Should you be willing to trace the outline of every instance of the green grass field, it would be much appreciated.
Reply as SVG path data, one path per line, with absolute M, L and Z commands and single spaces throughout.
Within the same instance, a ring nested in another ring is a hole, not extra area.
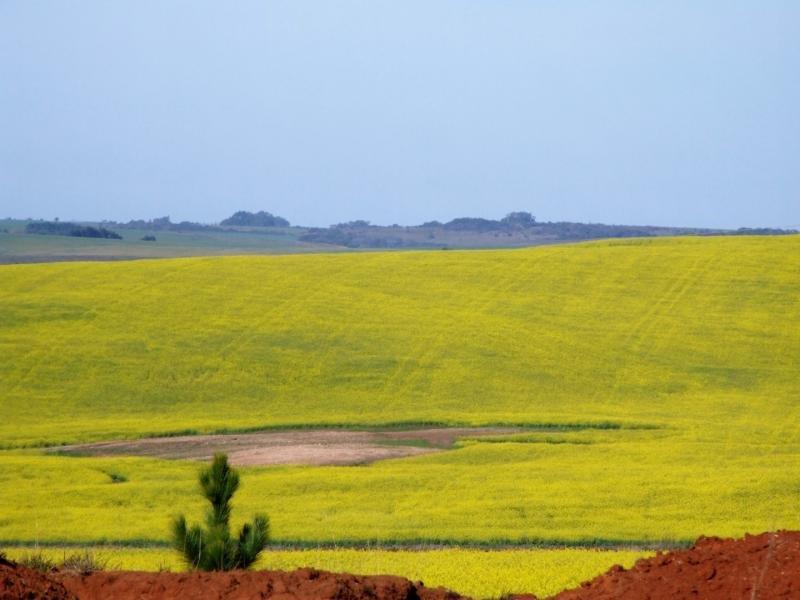
M 120 229 L 115 230 L 123 236 L 123 240 L 51 235 L 25 234 L 24 230 L 27 222 L 0 218 L 0 263 L 20 263 L 71 260 L 110 260 L 144 258 L 161 258 L 195 256 L 247 254 L 300 253 L 320 250 L 321 245 L 301 242 L 297 239 L 306 230 L 295 228 L 274 228 L 266 229 L 211 231 L 193 231 L 187 232 Z M 140 238 L 146 235 L 156 236 L 156 241 L 145 241 Z M 328 246 L 327 251 L 335 249 Z
M 199 516 L 195 463 L 134 458 L 80 458 L 42 455 L 44 445 L 161 433 L 317 425 L 360 426 L 408 423 L 564 425 L 564 431 L 533 431 L 509 439 L 466 440 L 449 452 L 351 467 L 246 468 L 236 514 L 245 519 L 255 510 L 269 512 L 277 541 L 305 544 L 407 543 L 589 545 L 684 543 L 701 534 L 732 535 L 800 525 L 800 236 L 645 239 L 497 251 L 423 252 L 201 258 L 131 262 L 0 266 L 0 378 L 2 382 L 0 542 L 164 544 L 169 516 L 180 511 Z M 113 472 L 125 474 L 126 483 L 111 483 Z

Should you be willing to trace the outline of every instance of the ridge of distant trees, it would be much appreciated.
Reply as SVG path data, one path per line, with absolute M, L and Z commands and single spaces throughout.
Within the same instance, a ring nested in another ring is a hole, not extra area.
M 797 234 L 798 230 L 792 229 L 766 228 L 757 228 L 741 227 L 736 230 L 728 233 L 735 235 L 788 235 Z
M 220 224 L 224 226 L 238 226 L 261 227 L 290 227 L 289 221 L 279 216 L 277 216 L 265 211 L 259 211 L 255 213 L 244 211 L 237 211 L 230 217 L 223 220 Z
M 521 246 L 555 242 L 615 238 L 699 235 L 783 235 L 798 234 L 797 230 L 789 229 L 743 227 L 735 230 L 680 227 L 613 225 L 597 223 L 557 222 L 539 222 L 530 212 L 514 211 L 497 220 L 475 217 L 458 217 L 447 222 L 429 221 L 416 226 L 375 225 L 366 220 L 358 219 L 331 225 L 326 228 L 297 228 L 298 241 L 356 248 L 424 248 Z M 119 234 L 109 229 L 124 230 L 188 232 L 224 232 L 238 229 L 242 232 L 250 232 L 248 228 L 292 227 L 288 220 L 265 211 L 252 212 L 238 211 L 216 226 L 187 221 L 173 223 L 168 216 L 147 220 L 132 220 L 125 223 L 102 220 L 98 226 L 55 221 L 29 221 L 24 229 L 27 233 L 115 239 L 122 239 Z
M 44 235 L 56 235 L 78 237 L 114 239 L 123 239 L 122 236 L 115 232 L 102 227 L 89 226 L 66 222 L 35 221 L 27 224 L 25 230 L 26 233 Z
M 301 241 L 324 243 L 349 247 L 391 248 L 406 247 L 447 247 L 453 244 L 463 245 L 463 237 L 473 235 L 485 238 L 491 236 L 498 239 L 498 245 L 503 245 L 502 240 L 513 238 L 519 242 L 526 240 L 579 240 L 618 237 L 646 237 L 679 231 L 673 228 L 661 228 L 561 222 L 538 222 L 530 212 L 515 211 L 498 220 L 470 217 L 455 218 L 445 223 L 430 221 L 418 226 L 402 227 L 395 225 L 387 227 L 371 225 L 368 221 L 356 220 L 332 225 L 328 228 L 312 228 L 300 237 Z M 419 232 L 428 232 L 420 237 Z
M 184 221 L 177 223 L 172 222 L 168 216 L 147 220 L 139 219 L 135 220 L 131 220 L 126 223 L 120 223 L 112 221 L 103 221 L 103 224 L 107 224 L 116 228 L 125 229 L 132 229 L 152 231 L 174 231 L 179 232 L 202 231 L 223 231 L 220 227 L 188 221 Z
M 797 233 L 797 231 L 766 228 L 741 228 L 737 230 L 728 230 L 704 228 L 613 225 L 598 223 L 557 222 L 540 222 L 529 212 L 515 211 L 498 220 L 470 217 L 455 218 L 447 222 L 430 221 L 417 226 L 378 226 L 364 220 L 356 220 L 335 224 L 327 228 L 309 228 L 299 239 L 306 242 L 322 243 L 355 248 L 411 248 L 415 247 L 442 248 L 450 247 L 527 245 L 560 241 L 578 241 L 595 239 L 695 235 L 783 235 Z
M 223 227 L 290 227 L 289 221 L 283 218 L 264 211 L 253 213 L 245 211 L 237 211 L 232 216 L 225 219 L 217 226 L 188 221 L 172 222 L 169 216 L 145 220 L 141 219 L 131 220 L 126 223 L 119 223 L 111 221 L 105 221 L 102 223 L 123 229 L 133 229 L 153 231 L 173 231 L 178 232 L 201 231 L 224 231 Z

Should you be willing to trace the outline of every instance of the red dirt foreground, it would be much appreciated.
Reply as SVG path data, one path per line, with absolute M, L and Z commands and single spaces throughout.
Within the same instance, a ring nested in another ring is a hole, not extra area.
M 62 585 L 43 574 L 0 558 L 0 600 L 17 600 L 21 599 L 32 600 L 74 600 L 74 595 L 68 592 Z
M 414 583 L 402 577 L 390 576 L 360 576 L 330 573 L 313 569 L 300 569 L 292 572 L 274 571 L 255 571 L 160 573 L 127 571 L 102 571 L 85 574 L 65 572 L 54 572 L 44 575 L 12 563 L 3 562 L 0 566 L 2 577 L 0 581 L 0 600 L 96 600 L 112 598 L 116 600 L 243 600 L 248 599 L 299 600 L 459 600 L 463 597 L 442 588 L 427 588 L 420 582 Z
M 291 572 L 273 571 L 243 571 L 208 573 L 97 572 L 88 574 L 53 572 L 45 575 L 0 559 L 0 600 L 90 600 L 110 598 L 125 600 L 227 599 L 320 600 L 460 600 L 462 596 L 441 588 L 430 589 L 401 577 L 387 576 L 358 576 L 303 569 Z M 658 554 L 650 559 L 641 559 L 629 571 L 618 566 L 580 587 L 557 595 L 553 600 L 652 600 L 679 599 L 742 600 L 800 598 L 800 532 L 778 531 L 737 540 L 702 537 L 691 549 Z
M 600 576 L 576 589 L 563 592 L 553 600 L 618 600 L 639 599 L 658 600 L 686 598 L 720 600 L 768 600 L 788 598 L 800 599 L 800 532 L 779 531 L 757 535 L 748 535 L 738 540 L 702 537 L 688 550 L 660 553 L 652 558 L 639 560 L 629 571 L 617 566 Z

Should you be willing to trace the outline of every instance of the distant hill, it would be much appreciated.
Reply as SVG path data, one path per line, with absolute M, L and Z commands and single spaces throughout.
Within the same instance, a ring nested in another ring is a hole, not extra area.
M 378 226 L 362 220 L 333 225 L 328 228 L 312 228 L 298 239 L 302 241 L 335 245 L 353 248 L 407 248 L 510 247 L 531 246 L 557 242 L 612 238 L 701 235 L 776 235 L 798 233 L 793 230 L 743 228 L 738 230 L 676 227 L 613 225 L 594 223 L 556 222 L 539 222 L 528 212 L 514 212 L 499 220 L 467 217 L 456 218 L 446 223 L 434 221 L 417 226 Z
M 527 247 L 558 243 L 617 238 L 650 238 L 670 236 L 769 235 L 797 234 L 795 230 L 764 228 L 742 228 L 734 230 L 680 227 L 613 225 L 598 223 L 540 222 L 529 212 L 513 212 L 500 219 L 461 217 L 446 222 L 430 221 L 416 226 L 375 225 L 365 220 L 354 220 L 320 228 L 292 226 L 287 219 L 262 210 L 256 212 L 238 211 L 218 224 L 207 224 L 189 221 L 173 222 L 168 216 L 119 222 L 109 220 L 63 223 L 57 221 L 0 219 L 0 263 L 33 262 L 71 260 L 105 260 L 229 254 L 247 254 L 298 253 L 355 249 L 446 249 Z M 125 240 L 109 245 L 105 239 L 118 239 L 124 236 Z

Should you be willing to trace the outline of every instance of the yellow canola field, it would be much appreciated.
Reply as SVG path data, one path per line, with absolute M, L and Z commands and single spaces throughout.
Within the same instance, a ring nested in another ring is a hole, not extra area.
M 594 550 L 496 550 L 488 551 L 457 549 L 410 551 L 342 550 L 312 549 L 291 551 L 267 551 L 254 568 L 290 570 L 307 566 L 334 572 L 347 572 L 365 575 L 391 574 L 403 576 L 431 587 L 443 586 L 474 598 L 499 598 L 509 593 L 520 592 L 533 593 L 540 597 L 553 595 L 564 589 L 573 587 L 605 571 L 616 563 L 628 567 L 649 553 L 627 550 L 610 551 Z M 183 568 L 175 552 L 165 548 L 127 548 L 102 547 L 89 550 L 95 557 L 107 563 L 107 569 L 144 570 L 153 571 L 163 569 L 177 571 Z M 40 553 L 56 562 L 73 553 L 85 552 L 85 548 L 55 548 L 33 549 L 14 548 L 6 552 L 13 559 L 20 559 L 27 555 Z
M 365 253 L 361 254 L 178 259 L 99 263 L 66 263 L 0 266 L 0 374 L 3 414 L 0 442 L 13 446 L 134 436 L 148 433 L 295 424 L 371 424 L 424 421 L 483 423 L 515 423 L 621 421 L 706 429 L 707 437 L 718 440 L 747 419 L 750 443 L 772 442 L 777 419 L 796 415 L 800 358 L 800 236 L 645 239 L 497 251 Z
M 265 512 L 271 517 L 273 538 L 279 542 L 352 544 L 376 542 L 425 543 L 527 543 L 596 545 L 684 543 L 704 534 L 735 536 L 786 527 L 800 528 L 798 445 L 774 453 L 758 446 L 706 444 L 675 436 L 658 438 L 622 433 L 619 440 L 590 435 L 591 443 L 470 444 L 450 452 L 349 467 L 282 467 L 242 469 L 242 488 L 235 499 L 234 520 L 247 519 L 255 512 Z M 30 543 L 164 543 L 168 538 L 170 517 L 183 512 L 192 520 L 201 520 L 206 505 L 197 488 L 197 463 L 127 458 L 84 458 L 7 455 L 2 458 L 0 540 Z M 126 477 L 126 482 L 113 484 L 112 473 Z
M 268 512 L 276 539 L 288 541 L 535 541 L 581 543 L 685 541 L 702 534 L 732 535 L 800 525 L 800 236 L 626 240 L 520 250 L 214 258 L 0 267 L 0 441 L 8 450 L 0 455 L 0 542 L 165 541 L 169 515 L 182 510 L 198 519 L 202 507 L 195 488 L 197 464 L 139 459 L 41 456 L 37 445 L 178 431 L 308 424 L 358 425 L 406 422 L 616 424 L 622 428 L 529 433 L 509 441 L 466 442 L 451 452 L 353 467 L 246 469 L 234 515 Z M 113 472 L 121 472 L 128 481 L 112 483 Z

